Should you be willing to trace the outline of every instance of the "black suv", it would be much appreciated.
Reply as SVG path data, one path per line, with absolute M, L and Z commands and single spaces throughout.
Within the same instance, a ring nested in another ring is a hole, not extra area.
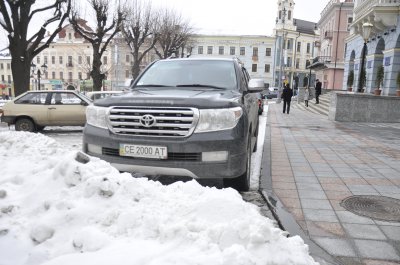
M 138 172 L 150 175 L 162 175 L 185 176 L 197 179 L 210 178 L 223 178 L 225 185 L 241 190 L 249 190 L 251 153 L 255 151 L 258 131 L 258 107 L 255 92 L 263 90 L 263 84 L 259 82 L 249 82 L 249 76 L 245 68 L 235 59 L 212 59 L 186 58 L 184 59 L 167 59 L 154 62 L 132 83 L 131 92 L 99 100 L 87 108 L 87 123 L 84 129 L 83 146 L 84 152 L 107 161 L 121 171 Z

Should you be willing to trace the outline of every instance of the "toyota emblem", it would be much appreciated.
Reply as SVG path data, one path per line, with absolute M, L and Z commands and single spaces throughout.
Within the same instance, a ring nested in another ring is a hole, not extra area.
M 155 126 L 156 121 L 155 117 L 151 115 L 147 114 L 145 115 L 143 115 L 140 119 L 140 121 L 141 125 L 148 128 L 153 126 L 154 124 Z

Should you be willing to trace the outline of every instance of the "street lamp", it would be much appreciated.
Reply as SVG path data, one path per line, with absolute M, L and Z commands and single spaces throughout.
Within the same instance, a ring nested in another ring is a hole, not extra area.
M 278 83 L 279 88 L 278 89 L 278 96 L 277 103 L 280 103 L 280 98 L 282 91 L 283 87 L 284 69 L 283 67 L 285 58 L 284 59 L 284 54 L 283 49 L 284 51 L 285 33 L 285 23 L 286 13 L 287 11 L 285 7 L 282 11 L 281 21 L 282 23 L 282 35 L 280 49 L 280 71 Z M 276 22 L 278 22 L 278 18 L 277 17 Z
M 41 75 L 47 72 L 47 65 L 44 63 L 41 67 L 41 68 L 36 69 L 36 65 L 32 62 L 31 64 L 31 68 L 32 76 L 33 76 L 37 75 L 38 85 L 37 90 L 40 90 L 40 83 Z
M 365 61 L 367 45 L 367 42 L 371 33 L 373 26 L 371 23 L 367 22 L 362 25 L 362 37 L 364 41 L 362 59 L 360 73 L 359 79 L 358 92 L 361 92 L 363 88 L 363 86 L 365 75 L 365 65 L 364 67 Z

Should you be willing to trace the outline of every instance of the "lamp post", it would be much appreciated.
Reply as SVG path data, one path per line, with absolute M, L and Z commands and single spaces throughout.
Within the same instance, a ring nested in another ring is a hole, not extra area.
M 37 75 L 38 85 L 37 90 L 40 90 L 41 88 L 40 79 L 41 81 L 41 75 L 45 73 L 46 73 L 47 69 L 47 65 L 44 63 L 41 67 L 41 68 L 36 69 L 36 65 L 32 62 L 31 64 L 31 68 L 32 76 L 33 76 Z
M 359 79 L 358 92 L 361 92 L 363 88 L 365 75 L 365 61 L 367 45 L 367 42 L 372 30 L 373 26 L 371 23 L 367 22 L 362 25 L 362 37 L 364 41 L 362 57 L 362 61 L 361 63 Z
M 282 16 L 281 20 L 282 24 L 282 35 L 280 49 L 280 70 L 278 86 L 279 86 L 278 90 L 278 94 L 277 103 L 280 103 L 281 100 L 280 99 L 282 91 L 283 77 L 284 71 L 283 67 L 284 61 L 284 54 L 283 49 L 284 51 L 285 32 L 285 21 L 286 13 L 286 9 L 285 7 L 282 11 Z M 278 18 L 277 17 L 276 22 L 278 22 Z

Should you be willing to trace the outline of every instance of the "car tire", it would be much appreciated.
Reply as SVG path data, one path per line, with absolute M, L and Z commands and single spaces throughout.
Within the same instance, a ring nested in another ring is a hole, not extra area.
M 33 121 L 31 119 L 27 118 L 21 118 L 17 120 L 15 124 L 15 130 L 18 131 L 22 131 L 35 132 L 35 125 Z
M 249 191 L 250 187 L 251 167 L 251 137 L 250 137 L 247 148 L 246 157 L 246 171 L 240 176 L 236 178 L 226 179 L 224 179 L 224 186 L 226 187 L 230 187 L 242 192 Z
M 44 130 L 45 126 L 36 125 L 36 130 L 39 131 L 39 132 Z

